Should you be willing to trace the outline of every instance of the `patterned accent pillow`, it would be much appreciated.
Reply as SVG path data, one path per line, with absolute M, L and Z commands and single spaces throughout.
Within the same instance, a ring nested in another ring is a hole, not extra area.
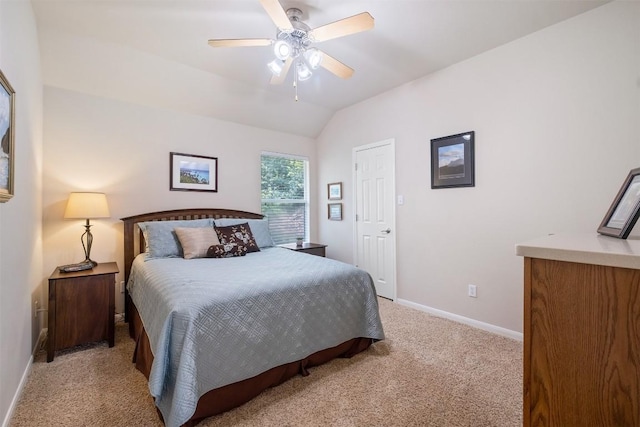
M 247 252 L 247 247 L 242 245 L 233 243 L 229 244 L 223 244 L 213 245 L 208 248 L 206 255 L 207 258 L 227 258 L 241 256 L 245 256 Z
M 249 226 L 256 242 L 259 248 L 262 249 L 275 246 L 269 230 L 269 224 L 267 219 L 262 219 L 258 220 L 254 219 L 228 218 L 214 219 L 214 226 L 221 226 L 221 227 L 240 224 L 246 222 Z
M 233 244 L 247 247 L 247 253 L 260 251 L 260 250 L 254 238 L 248 223 L 245 223 L 223 227 L 215 227 L 216 232 L 221 245 Z
M 219 241 L 216 233 L 213 227 L 197 228 L 190 228 L 176 227 L 174 230 L 180 242 L 183 252 L 184 259 L 202 258 L 207 256 L 208 248 L 212 245 L 219 245 Z

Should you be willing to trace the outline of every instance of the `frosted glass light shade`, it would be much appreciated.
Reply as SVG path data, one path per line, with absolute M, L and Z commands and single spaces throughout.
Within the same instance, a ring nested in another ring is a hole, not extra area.
M 290 44 L 283 40 L 278 40 L 274 45 L 274 53 L 277 58 L 281 60 L 285 60 L 290 56 L 292 52 L 292 48 Z
M 85 219 L 106 218 L 110 217 L 106 196 L 104 193 L 84 192 L 73 192 L 75 193 L 70 193 L 64 215 L 64 219 Z
M 312 69 L 317 69 L 319 66 L 322 60 L 322 52 L 314 48 L 311 48 L 304 52 L 304 56 L 305 58 L 308 62 Z
M 281 74 L 283 68 L 282 63 L 282 61 L 275 59 L 273 60 L 267 64 L 267 66 L 272 73 L 273 75 L 278 76 Z

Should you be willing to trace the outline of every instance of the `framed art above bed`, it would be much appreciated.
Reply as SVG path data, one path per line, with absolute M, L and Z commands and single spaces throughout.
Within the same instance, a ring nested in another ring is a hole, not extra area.
M 218 192 L 218 160 L 216 157 L 170 152 L 170 191 L 193 191 L 214 192 Z

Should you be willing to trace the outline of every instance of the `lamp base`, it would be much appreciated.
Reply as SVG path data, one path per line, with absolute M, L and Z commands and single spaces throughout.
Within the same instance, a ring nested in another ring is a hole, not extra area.
M 97 262 L 92 260 L 88 258 L 86 259 L 81 263 L 91 263 L 93 266 L 94 267 L 98 265 L 98 263 Z

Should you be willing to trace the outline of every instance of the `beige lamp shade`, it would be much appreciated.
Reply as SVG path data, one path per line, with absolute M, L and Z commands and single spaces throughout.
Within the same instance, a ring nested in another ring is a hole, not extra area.
M 104 193 L 86 192 L 73 192 L 75 193 L 70 193 L 64 215 L 64 219 L 85 219 L 106 218 L 110 217 L 106 196 Z

